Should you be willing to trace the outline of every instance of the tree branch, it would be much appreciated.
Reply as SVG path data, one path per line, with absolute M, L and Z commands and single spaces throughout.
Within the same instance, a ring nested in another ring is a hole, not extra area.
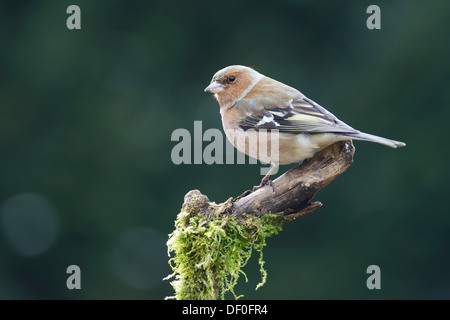
M 194 196 L 196 200 L 196 205 L 200 212 L 204 217 L 208 218 L 219 211 L 223 214 L 228 214 L 238 218 L 242 218 L 244 214 L 249 215 L 261 216 L 268 213 L 280 214 L 285 217 L 290 221 L 296 218 L 312 211 L 322 206 L 322 202 L 310 202 L 319 190 L 323 188 L 340 175 L 353 163 L 353 157 L 355 149 L 351 141 L 341 141 L 330 146 L 318 153 L 312 158 L 303 162 L 285 173 L 273 181 L 275 193 L 273 193 L 271 186 L 266 186 L 255 191 L 256 192 L 247 191 L 235 198 L 230 198 L 224 203 L 218 205 L 213 202 L 209 202 L 208 198 L 197 190 L 193 190 L 186 194 L 185 199 L 184 206 L 190 204 Z

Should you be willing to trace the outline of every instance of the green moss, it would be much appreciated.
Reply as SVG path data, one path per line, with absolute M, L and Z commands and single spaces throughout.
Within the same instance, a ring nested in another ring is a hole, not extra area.
M 261 217 L 250 216 L 242 220 L 226 215 L 221 216 L 217 214 L 212 219 L 206 219 L 191 207 L 183 209 L 189 211 L 181 211 L 175 222 L 175 229 L 167 241 L 169 257 L 172 251 L 175 255 L 168 261 L 174 272 L 165 279 L 175 278 L 171 283 L 175 291 L 175 296 L 167 298 L 182 300 L 186 299 L 195 300 L 201 300 L 224 299 L 225 294 L 230 291 L 236 300 L 240 297 L 233 290 L 241 274 L 247 282 L 247 277 L 242 270 L 250 258 L 254 249 L 259 253 L 259 264 L 262 278 L 256 289 L 260 287 L 266 282 L 267 274 L 264 265 L 262 250 L 266 243 L 266 238 L 279 232 L 284 221 L 282 216 L 271 214 L 267 214 Z

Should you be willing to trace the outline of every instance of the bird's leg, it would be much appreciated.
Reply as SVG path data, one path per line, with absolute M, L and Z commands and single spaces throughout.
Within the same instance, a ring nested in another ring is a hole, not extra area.
M 272 188 L 272 192 L 275 193 L 274 186 L 272 180 L 269 179 L 270 176 L 267 175 L 263 177 L 263 180 L 262 178 L 260 185 L 256 188 L 258 188 L 262 187 L 266 185 L 270 185 Z
M 252 191 L 255 191 L 264 186 L 269 185 L 272 187 L 272 192 L 275 193 L 274 186 L 273 182 L 269 179 L 271 174 L 274 170 L 274 169 L 278 167 L 278 165 L 277 163 L 273 163 L 272 162 L 271 167 L 267 173 L 263 178 L 261 181 L 260 185 L 258 186 L 253 187 Z

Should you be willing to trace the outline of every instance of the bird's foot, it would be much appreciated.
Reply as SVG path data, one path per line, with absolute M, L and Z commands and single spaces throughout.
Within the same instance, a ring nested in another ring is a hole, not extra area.
M 272 193 L 275 193 L 274 186 L 273 182 L 269 178 L 265 176 L 261 181 L 260 185 L 258 186 L 254 186 L 252 190 L 253 192 L 267 185 L 270 185 L 272 188 Z

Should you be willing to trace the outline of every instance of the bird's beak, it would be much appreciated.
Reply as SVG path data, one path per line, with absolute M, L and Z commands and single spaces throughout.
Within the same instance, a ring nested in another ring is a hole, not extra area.
M 224 85 L 223 85 L 217 81 L 213 81 L 209 86 L 204 89 L 205 92 L 218 93 L 224 90 Z

